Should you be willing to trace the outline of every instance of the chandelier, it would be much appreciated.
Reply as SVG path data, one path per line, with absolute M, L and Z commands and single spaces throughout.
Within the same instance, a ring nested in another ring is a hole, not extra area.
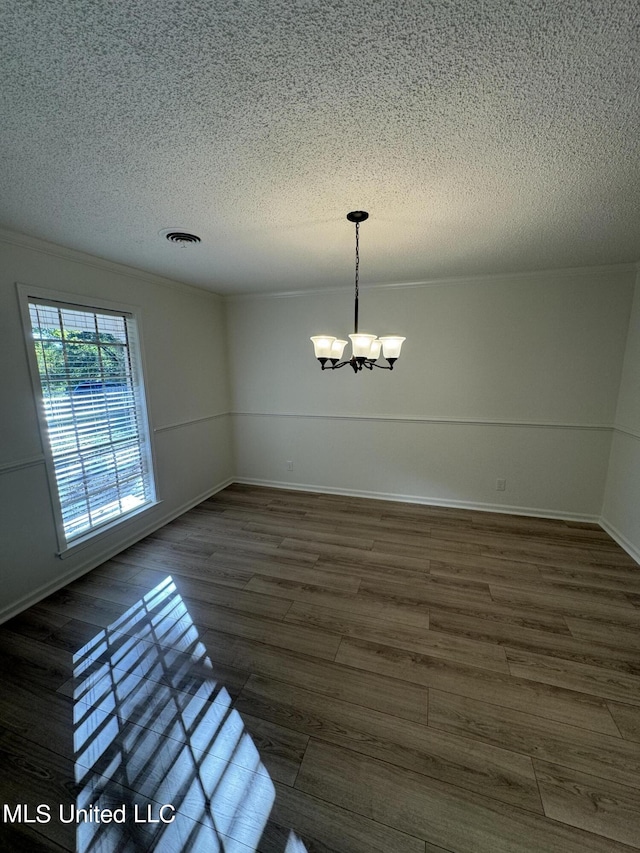
M 355 224 L 355 290 L 354 313 L 354 333 L 349 335 L 352 346 L 352 354 L 350 359 L 342 360 L 344 349 L 348 342 L 328 335 L 317 335 L 310 338 L 313 343 L 315 356 L 320 363 L 322 370 L 328 369 L 335 370 L 350 365 L 356 373 L 365 368 L 371 370 L 375 367 L 391 371 L 400 354 L 402 344 L 407 338 L 398 336 L 384 336 L 379 338 L 373 334 L 358 332 L 359 285 L 359 227 L 370 215 L 365 211 L 352 211 L 347 214 L 347 220 Z M 387 364 L 378 363 L 381 351 Z

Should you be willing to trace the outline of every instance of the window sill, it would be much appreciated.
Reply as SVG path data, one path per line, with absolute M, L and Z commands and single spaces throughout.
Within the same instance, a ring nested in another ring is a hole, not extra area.
M 80 536 L 68 543 L 57 552 L 56 556 L 61 559 L 65 559 L 71 556 L 75 553 L 95 543 L 105 536 L 124 526 L 126 526 L 134 521 L 143 514 L 160 505 L 163 501 L 155 500 L 118 517 L 91 531 Z

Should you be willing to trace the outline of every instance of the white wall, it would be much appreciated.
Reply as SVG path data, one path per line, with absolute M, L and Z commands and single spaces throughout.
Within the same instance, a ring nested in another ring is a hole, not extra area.
M 214 294 L 155 277 L 2 230 L 0 234 L 0 335 L 3 367 L 0 378 L 0 621 L 127 546 L 231 481 L 233 468 L 227 363 L 223 305 Z M 15 282 L 79 295 L 82 299 L 101 298 L 133 306 L 139 319 L 143 344 L 150 422 L 154 437 L 158 494 L 161 504 L 93 540 L 90 545 L 62 560 L 55 556 L 57 544 L 16 291 Z
M 602 515 L 602 525 L 640 562 L 640 274 L 635 287 L 635 294 L 630 321 L 611 450 Z
M 345 337 L 352 329 L 352 293 L 348 285 L 340 292 L 228 299 L 228 320 L 236 448 L 236 479 L 254 482 L 537 514 L 596 519 L 600 517 L 635 274 L 631 267 L 475 279 L 419 286 L 366 289 L 361 292 L 360 331 L 406 334 L 407 340 L 396 369 L 355 375 L 350 368 L 322 373 L 313 357 L 309 336 L 323 332 Z M 505 492 L 496 491 L 496 478 L 508 480 Z

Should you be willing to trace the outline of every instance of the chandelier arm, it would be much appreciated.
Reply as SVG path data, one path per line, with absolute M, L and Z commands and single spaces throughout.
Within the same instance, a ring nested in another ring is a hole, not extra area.
M 365 367 L 371 371 L 374 367 L 376 368 L 386 370 L 393 370 L 393 364 L 384 365 L 370 360 L 365 360 L 361 362 L 353 358 L 352 359 L 330 364 L 321 362 L 321 370 L 334 370 L 339 369 L 345 366 L 350 366 L 357 372 Z

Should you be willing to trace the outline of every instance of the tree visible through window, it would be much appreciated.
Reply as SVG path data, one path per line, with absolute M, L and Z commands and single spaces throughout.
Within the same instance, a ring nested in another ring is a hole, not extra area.
M 154 490 L 135 334 L 135 321 L 128 315 L 30 299 L 29 310 L 51 457 L 60 505 L 62 529 L 67 543 L 154 501 Z

